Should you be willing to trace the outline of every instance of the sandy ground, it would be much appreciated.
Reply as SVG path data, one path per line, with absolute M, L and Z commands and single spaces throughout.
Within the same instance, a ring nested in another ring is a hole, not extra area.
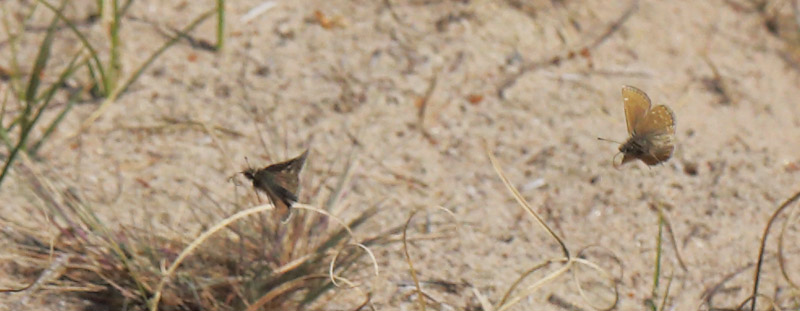
M 454 309 L 477 308 L 473 287 L 495 304 L 517 276 L 542 260 L 560 256 L 558 245 L 517 205 L 492 168 L 481 144 L 486 139 L 513 184 L 575 252 L 593 244 L 619 256 L 622 269 L 604 256 L 592 257 L 620 278 L 620 310 L 642 309 L 651 292 L 658 216 L 650 207 L 657 202 L 665 203 L 687 271 L 679 268 L 672 244 L 664 244 L 664 273 L 674 275 L 668 307 L 690 311 L 701 306 L 703 291 L 755 261 L 761 233 L 775 206 L 798 190 L 800 151 L 800 73 L 790 44 L 769 32 L 761 15 L 746 1 L 642 1 L 626 16 L 632 1 L 390 1 L 391 8 L 383 1 L 275 1 L 275 7 L 245 23 L 241 17 L 263 1 L 228 2 L 228 35 L 225 50 L 219 54 L 197 49 L 184 42 L 169 50 L 78 139 L 70 138 L 98 104 L 78 105 L 42 151 L 41 168 L 54 179 L 77 188 L 110 223 L 195 236 L 200 229 L 197 210 L 216 209 L 214 202 L 231 202 L 247 188 L 236 188 L 227 178 L 246 167 L 245 156 L 255 166 L 290 157 L 312 148 L 303 179 L 306 189 L 340 172 L 356 141 L 356 169 L 337 213 L 346 219 L 377 203 L 382 211 L 360 234 L 367 235 L 402 222 L 416 208 L 442 206 L 453 211 L 462 225 L 460 238 L 413 242 L 411 253 L 422 279 L 469 283 L 450 293 L 429 284 L 432 297 Z M 625 83 L 641 88 L 657 103 L 671 106 L 677 117 L 677 150 L 670 162 L 650 168 L 639 162 L 616 169 L 611 165 L 618 146 L 595 138 L 627 139 L 620 89 Z M 136 1 L 124 22 L 123 69 L 128 73 L 165 39 L 158 30 L 178 29 L 214 4 L 210 2 Z M 381 310 L 416 308 L 408 286 L 411 280 L 399 243 L 374 249 L 382 271 L 372 299 Z M 0 195 L 4 217 L 40 224 L 30 211 L 41 206 L 17 173 L 4 183 Z M 588 310 L 569 277 L 562 277 L 521 302 L 513 310 L 566 310 L 546 298 L 552 294 Z M 752 282 L 752 268 L 726 283 L 728 290 L 714 298 L 717 306 L 733 307 L 748 296 Z M 788 286 L 778 275 L 774 255 L 767 263 L 762 292 L 785 300 Z M 142 130 L 164 125 L 164 118 L 198 121 L 241 134 L 169 127 L 159 130 Z M 346 294 L 322 309 L 343 309 L 357 305 L 358 294 Z M 708 60 L 717 68 L 730 100 L 708 87 L 714 75 Z M 432 232 L 446 231 L 436 221 L 451 221 L 442 213 L 429 208 Z M 194 33 L 200 39 L 213 40 L 214 24 L 209 20 Z M 781 18 L 791 13 L 789 4 L 776 0 Z M 797 227 L 787 249 L 797 257 Z M 588 57 L 562 57 L 588 46 Z M 78 42 L 61 42 L 58 49 L 76 51 Z M 32 60 L 38 33 L 26 40 Z M 42 310 L 64 307 L 44 298 Z M 303 193 L 302 201 L 316 204 L 322 199 Z M 99 24 L 86 26 L 102 41 Z M 419 121 L 420 106 L 425 106 L 422 127 Z M 54 61 L 66 63 L 68 52 Z M 50 17 L 41 11 L 42 25 Z

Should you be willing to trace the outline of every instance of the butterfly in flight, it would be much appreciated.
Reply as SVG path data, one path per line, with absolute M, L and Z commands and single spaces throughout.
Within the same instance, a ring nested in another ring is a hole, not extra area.
M 260 169 L 249 168 L 242 172 L 246 178 L 252 181 L 253 187 L 264 192 L 274 206 L 277 213 L 284 222 L 289 218 L 291 205 L 298 201 L 299 175 L 305 163 L 309 151 L 308 149 L 297 157 L 282 162 L 276 163 Z
M 631 137 L 618 148 L 623 155 L 622 164 L 638 159 L 651 166 L 664 162 L 671 157 L 675 148 L 675 116 L 671 109 L 664 105 L 659 105 L 651 109 L 651 100 L 643 91 L 631 86 L 623 86 L 622 93 L 628 133 Z

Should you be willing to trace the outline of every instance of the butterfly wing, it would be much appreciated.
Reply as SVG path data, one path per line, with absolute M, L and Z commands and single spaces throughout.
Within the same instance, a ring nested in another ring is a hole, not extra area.
M 293 195 L 295 202 L 296 200 L 296 194 L 298 190 L 300 172 L 304 166 L 308 153 L 308 149 L 304 153 L 295 158 L 268 166 L 264 170 L 270 173 L 275 184 L 283 188 Z
M 276 185 L 271 186 L 273 187 L 265 187 L 264 189 L 270 201 L 273 205 L 277 214 L 282 221 L 288 220 L 290 209 L 293 203 L 297 201 L 297 197 L 295 195 L 284 188 Z
M 305 163 L 308 153 L 308 149 L 304 153 L 295 158 L 282 162 L 276 163 L 259 170 L 248 169 L 244 173 L 246 177 L 252 180 L 254 187 L 266 193 L 269 199 L 274 206 L 278 215 L 285 221 L 288 217 L 290 208 L 298 199 L 299 175 Z
M 649 157 L 644 157 L 643 161 L 650 165 L 653 165 L 666 160 L 672 156 L 675 146 L 675 118 L 674 114 L 670 108 L 664 105 L 660 105 L 655 107 L 647 113 L 643 120 L 638 123 L 635 129 L 636 134 L 642 137 L 648 142 L 649 148 Z
M 642 120 L 636 124 L 634 130 L 637 135 L 646 135 L 660 133 L 675 134 L 675 119 L 674 114 L 670 108 L 664 105 L 659 105 L 648 111 Z
M 299 175 L 305 163 L 309 151 L 307 149 L 304 153 L 292 159 L 271 165 L 263 169 L 264 174 L 268 175 L 266 179 L 269 181 L 265 191 L 276 208 L 277 212 L 283 220 L 287 219 L 289 210 L 293 203 L 297 202 L 298 198 L 299 179 Z
M 643 91 L 631 86 L 623 86 L 622 91 L 628 134 L 633 135 L 637 132 L 637 125 L 646 115 L 651 106 L 651 102 L 648 96 Z

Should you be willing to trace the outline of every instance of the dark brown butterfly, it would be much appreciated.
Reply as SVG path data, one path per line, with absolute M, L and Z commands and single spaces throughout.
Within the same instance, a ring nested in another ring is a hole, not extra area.
M 643 91 L 631 86 L 623 86 L 622 93 L 628 133 L 631 137 L 618 148 L 623 154 L 621 165 L 638 158 L 648 165 L 654 165 L 666 161 L 672 156 L 675 146 L 675 116 L 669 107 L 662 105 L 657 106 L 651 109 L 651 102 L 649 98 Z
M 287 221 L 291 207 L 298 199 L 299 175 L 305 163 L 309 150 L 307 149 L 304 153 L 294 158 L 259 169 L 249 168 L 241 173 L 253 182 L 253 187 L 266 193 L 271 202 L 275 207 L 275 211 L 280 217 L 282 221 Z

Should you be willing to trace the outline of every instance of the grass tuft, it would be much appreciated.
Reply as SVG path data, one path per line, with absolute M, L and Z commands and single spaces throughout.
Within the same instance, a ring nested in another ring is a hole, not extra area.
M 337 288 L 356 291 L 364 297 L 362 306 L 369 305 L 371 295 L 365 285 L 351 278 L 366 275 L 378 276 L 377 262 L 369 246 L 385 241 L 386 235 L 361 240 L 354 231 L 378 213 L 377 207 L 368 208 L 352 220 L 346 221 L 328 213 L 337 200 L 327 200 L 330 205 L 320 208 L 297 203 L 294 217 L 286 225 L 271 216 L 272 205 L 261 205 L 242 210 L 208 226 L 206 231 L 189 241 L 189 236 L 166 236 L 150 231 L 126 228 L 114 229 L 96 214 L 92 205 L 71 188 L 53 184 L 36 169 L 36 165 L 24 157 L 19 170 L 23 179 L 42 204 L 51 226 L 59 233 L 54 239 L 37 230 L 0 231 L 16 246 L 13 252 L 24 262 L 37 262 L 38 280 L 0 291 L 15 292 L 26 297 L 45 286 L 59 290 L 71 289 L 85 299 L 113 310 L 248 310 L 305 308 Z M 347 168 L 334 189 L 345 189 L 350 172 Z M 0 222 L 16 228 L 21 226 L 0 218 Z M 62 264 L 57 265 L 47 258 L 61 258 Z M 339 197 L 340 192 L 332 192 L 330 197 Z

